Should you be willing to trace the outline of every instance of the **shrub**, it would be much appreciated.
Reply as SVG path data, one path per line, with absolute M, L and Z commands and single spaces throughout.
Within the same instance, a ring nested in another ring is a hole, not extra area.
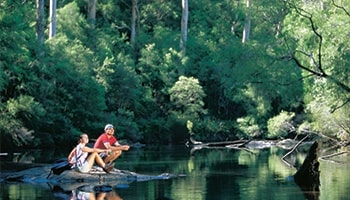
M 292 123 L 292 118 L 294 117 L 295 113 L 291 112 L 286 112 L 282 111 L 280 114 L 268 120 L 267 128 L 268 128 L 267 138 L 271 139 L 282 138 L 286 137 L 289 133 L 295 131 L 295 128 L 293 124 Z

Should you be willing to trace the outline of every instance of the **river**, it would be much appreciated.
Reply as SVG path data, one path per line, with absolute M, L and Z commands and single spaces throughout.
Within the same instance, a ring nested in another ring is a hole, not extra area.
M 213 200 L 235 199 L 250 200 L 255 199 L 278 200 L 305 199 L 310 198 L 310 193 L 302 191 L 291 178 L 297 170 L 286 165 L 280 158 L 289 151 L 275 146 L 262 149 L 247 149 L 209 148 L 195 149 L 182 145 L 180 146 L 161 146 L 155 147 L 133 148 L 123 154 L 116 162 L 116 168 L 136 172 L 141 174 L 156 175 L 166 173 L 181 175 L 180 177 L 163 180 L 142 181 L 123 184 L 112 185 L 112 191 L 104 192 L 82 192 L 74 188 L 68 190 L 63 187 L 46 184 L 10 183 L 0 183 L 0 200 L 37 199 L 76 199 L 80 198 L 95 199 L 154 200 L 159 199 L 190 200 Z M 327 160 L 320 160 L 320 183 L 319 192 L 312 193 L 312 198 L 322 200 L 342 200 L 350 199 L 350 154 L 342 154 Z M 36 151 L 17 154 L 10 158 L 2 153 L 1 160 L 4 169 L 4 163 L 14 162 L 19 165 L 25 163 L 48 163 L 62 156 L 51 152 Z M 288 157 L 288 161 L 300 166 L 306 156 L 307 148 L 302 146 Z M 338 148 L 337 152 L 344 151 Z

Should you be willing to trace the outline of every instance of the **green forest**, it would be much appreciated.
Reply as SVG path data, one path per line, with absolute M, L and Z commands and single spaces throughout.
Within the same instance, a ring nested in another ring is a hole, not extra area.
M 114 124 L 116 137 L 131 143 L 139 142 L 147 144 L 173 144 L 184 143 L 190 137 L 204 141 L 223 141 L 241 139 L 272 139 L 295 138 L 301 135 L 320 135 L 339 142 L 350 141 L 350 0 L 184 0 L 180 1 L 150 0 L 46 0 L 1 0 L 0 5 L 0 123 L 1 151 L 17 148 L 36 148 L 62 146 L 76 142 L 77 137 L 84 131 L 93 139 L 103 132 L 104 125 L 110 123 Z

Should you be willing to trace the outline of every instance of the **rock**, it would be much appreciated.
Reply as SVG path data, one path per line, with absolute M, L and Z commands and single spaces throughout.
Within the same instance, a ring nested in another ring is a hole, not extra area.
M 277 146 L 283 149 L 292 149 L 298 142 L 298 141 L 290 139 L 287 139 L 277 142 L 276 146 Z
M 62 185 L 80 183 L 84 182 L 85 183 L 106 183 L 113 182 L 115 186 L 119 184 L 123 185 L 127 185 L 132 182 L 137 181 L 160 180 L 181 177 L 186 175 L 177 175 L 166 173 L 155 175 L 139 174 L 131 171 L 114 169 L 110 173 L 106 173 L 99 167 L 95 167 L 88 173 L 81 173 L 73 169 L 65 171 L 61 175 L 56 175 L 52 174 L 49 176 L 51 170 L 51 166 L 45 166 L 43 167 L 37 167 L 24 170 L 17 172 L 12 173 L 4 177 L 1 177 L 0 181 L 9 182 L 15 182 L 38 183 L 49 183 L 55 185 Z
M 275 142 L 273 141 L 250 141 L 249 143 L 245 145 L 247 148 L 254 149 L 261 149 L 270 148 L 270 147 L 275 145 Z

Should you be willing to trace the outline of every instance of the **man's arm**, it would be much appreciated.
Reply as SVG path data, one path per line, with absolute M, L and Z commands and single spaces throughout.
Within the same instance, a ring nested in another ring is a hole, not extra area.
M 106 148 L 111 150 L 114 151 L 126 151 L 131 147 L 128 145 L 120 145 L 117 141 L 113 146 L 111 145 L 107 142 L 108 143 L 104 143 L 104 144 Z

